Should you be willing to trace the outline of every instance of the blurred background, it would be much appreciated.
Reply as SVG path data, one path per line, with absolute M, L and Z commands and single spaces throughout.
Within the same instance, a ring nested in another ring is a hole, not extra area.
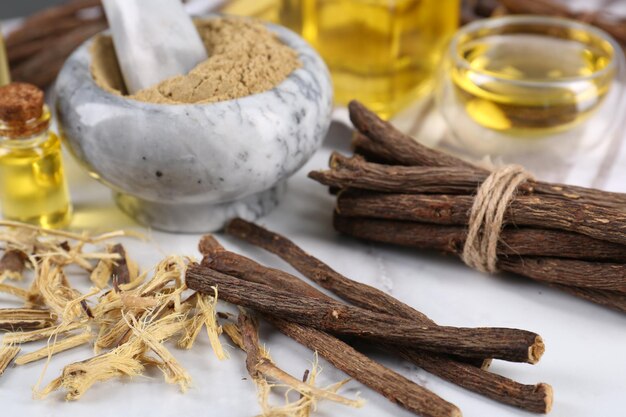
M 26 1 L 6 0 L 0 3 L 0 19 L 6 19 L 28 15 L 40 9 L 51 6 L 63 3 L 66 0 L 30 0 Z

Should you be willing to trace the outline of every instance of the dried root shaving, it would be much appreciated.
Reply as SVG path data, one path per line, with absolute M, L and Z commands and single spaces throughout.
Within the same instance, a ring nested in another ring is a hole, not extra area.
M 209 340 L 218 357 L 226 358 L 218 337 L 222 330 L 216 322 L 215 309 L 217 296 L 195 295 L 183 301 L 183 295 L 187 290 L 183 279 L 190 259 L 177 256 L 167 257 L 156 266 L 150 280 L 147 273 L 140 274 L 138 267 L 121 244 L 99 246 L 112 238 L 130 235 L 126 232 L 116 232 L 95 236 L 59 231 L 48 231 L 29 225 L 0 221 L 0 241 L 4 242 L 5 252 L 0 261 L 0 281 L 7 279 L 23 279 L 25 268 L 32 269 L 33 279 L 28 289 L 0 282 L 0 291 L 24 302 L 26 307 L 0 309 L 0 329 L 10 331 L 4 335 L 0 349 L 0 366 L 3 371 L 13 359 L 18 366 L 47 358 L 43 371 L 56 353 L 93 343 L 97 356 L 65 366 L 60 376 L 48 384 L 43 390 L 34 392 L 40 398 L 60 389 L 65 390 L 67 400 L 78 400 L 95 384 L 120 377 L 131 377 L 141 375 L 147 367 L 155 366 L 162 370 L 167 382 L 179 385 L 183 391 L 191 384 L 191 377 L 165 345 L 169 340 L 184 340 L 192 328 L 197 328 L 191 340 L 186 341 L 190 348 L 202 328 L 206 327 Z M 83 294 L 70 284 L 65 271 L 68 266 L 77 266 L 95 287 Z M 16 345 L 46 340 L 46 345 L 16 358 L 20 349 Z
M 360 407 L 364 404 L 362 400 L 351 400 L 337 394 L 336 391 L 350 380 L 343 381 L 324 389 L 319 388 L 314 385 L 315 379 L 319 371 L 316 360 L 311 374 L 308 381 L 301 381 L 276 366 L 271 359 L 268 352 L 260 346 L 258 336 L 258 326 L 254 318 L 241 308 L 237 325 L 229 324 L 224 326 L 224 330 L 238 347 L 247 353 L 246 366 L 257 387 L 258 395 L 263 417 L 295 416 L 300 417 L 308 416 L 319 400 L 328 400 L 353 407 Z M 288 388 L 285 398 L 285 405 L 279 407 L 270 405 L 269 398 L 272 388 L 277 386 L 269 383 L 268 379 L 276 381 Z M 290 401 L 288 396 L 290 391 L 296 391 L 300 393 L 300 398 L 296 401 Z
M 0 346 L 0 376 L 2 375 L 13 360 L 20 352 L 20 348 L 13 346 Z

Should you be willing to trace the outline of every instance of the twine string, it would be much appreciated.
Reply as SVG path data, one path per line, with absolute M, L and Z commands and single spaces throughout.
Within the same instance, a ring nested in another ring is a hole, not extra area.
M 477 190 L 470 214 L 468 231 L 462 255 L 463 261 L 469 266 L 479 271 L 493 273 L 497 272 L 497 247 L 503 225 L 505 213 L 511 202 L 515 197 L 518 187 L 525 182 L 534 178 L 519 165 L 508 165 L 492 172 Z

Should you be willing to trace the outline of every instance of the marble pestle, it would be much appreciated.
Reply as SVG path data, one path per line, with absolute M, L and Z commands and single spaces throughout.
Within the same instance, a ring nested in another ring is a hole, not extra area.
M 187 73 L 199 63 L 207 58 L 207 52 L 190 16 L 185 11 L 181 0 L 102 0 L 104 8 L 110 26 L 116 53 L 128 93 L 133 94 L 173 76 Z

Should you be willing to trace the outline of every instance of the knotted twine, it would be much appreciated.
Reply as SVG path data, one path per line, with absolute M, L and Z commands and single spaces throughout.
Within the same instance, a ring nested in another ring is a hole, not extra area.
M 462 258 L 466 265 L 480 271 L 493 273 L 497 272 L 497 247 L 503 225 L 505 213 L 511 202 L 515 197 L 517 188 L 523 183 L 534 178 L 519 165 L 508 165 L 492 172 L 478 189 L 470 213 L 468 231 L 462 254 Z

